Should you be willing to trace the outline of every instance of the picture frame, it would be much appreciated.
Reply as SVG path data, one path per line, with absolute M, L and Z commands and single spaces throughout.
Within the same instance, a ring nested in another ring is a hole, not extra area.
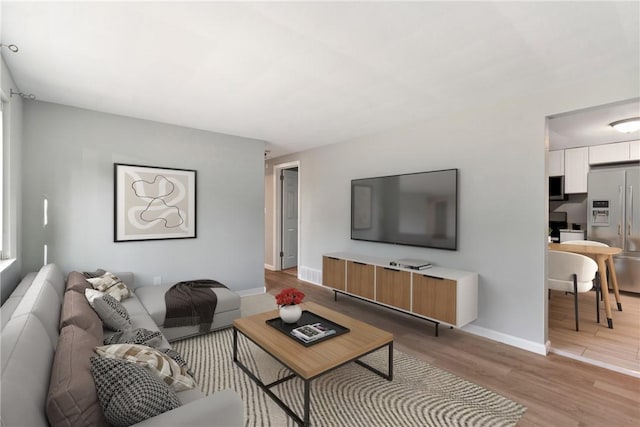
M 196 170 L 114 163 L 114 242 L 196 238 Z

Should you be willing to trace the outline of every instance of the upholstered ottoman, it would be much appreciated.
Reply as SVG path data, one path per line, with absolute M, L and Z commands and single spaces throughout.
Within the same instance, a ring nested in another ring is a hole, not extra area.
M 164 328 L 166 310 L 165 293 L 174 285 L 170 284 L 164 285 L 138 287 L 134 290 L 136 295 L 160 330 L 169 342 L 184 338 L 201 334 L 199 325 Z M 214 288 L 209 290 L 215 293 L 217 298 L 217 303 L 212 323 L 209 331 L 226 328 L 232 325 L 233 320 L 240 317 L 240 297 L 237 293 L 225 288 Z

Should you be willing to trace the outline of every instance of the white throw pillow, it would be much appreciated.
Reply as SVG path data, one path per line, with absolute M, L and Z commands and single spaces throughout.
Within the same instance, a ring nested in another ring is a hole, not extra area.
M 89 288 L 85 289 L 85 296 L 89 303 L 91 307 L 94 307 L 94 300 L 98 298 L 102 298 L 102 296 L 106 293 L 93 289 Z

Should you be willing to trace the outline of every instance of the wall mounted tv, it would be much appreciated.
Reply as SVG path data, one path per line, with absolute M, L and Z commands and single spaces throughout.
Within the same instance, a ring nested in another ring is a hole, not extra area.
M 458 169 L 444 170 L 351 180 L 351 239 L 375 242 L 453 250 L 457 250 L 457 181 Z

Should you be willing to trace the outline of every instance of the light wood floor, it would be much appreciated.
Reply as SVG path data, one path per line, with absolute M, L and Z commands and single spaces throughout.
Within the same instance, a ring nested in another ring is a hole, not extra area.
M 606 317 L 602 303 L 600 303 L 600 324 L 596 323 L 595 292 L 579 293 L 579 332 L 575 331 L 573 295 L 562 292 L 552 291 L 549 303 L 549 337 L 553 351 L 557 350 L 605 364 L 630 370 L 640 375 L 640 296 L 629 293 L 621 293 L 621 299 L 623 311 L 618 311 L 613 293 L 609 293 L 612 307 L 613 330 L 607 327 Z
M 466 333 L 458 329 L 440 328 L 440 337 L 434 337 L 434 326 L 428 322 L 342 295 L 334 302 L 333 292 L 325 288 L 298 280 L 294 277 L 283 273 L 265 270 L 265 285 L 268 292 L 274 295 L 282 288 L 295 287 L 305 292 L 307 299 L 371 324 L 394 334 L 395 348 L 500 394 L 522 404 L 528 408 L 518 426 L 635 426 L 640 418 L 640 379 L 607 370 L 554 354 L 542 356 Z

